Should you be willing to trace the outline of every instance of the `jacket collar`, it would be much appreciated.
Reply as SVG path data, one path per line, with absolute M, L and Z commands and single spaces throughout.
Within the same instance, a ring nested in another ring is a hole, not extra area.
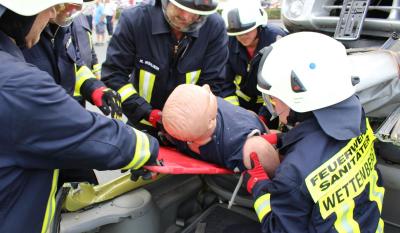
M 169 33 L 171 32 L 171 29 L 167 21 L 165 20 L 163 11 L 161 7 L 159 6 L 151 6 L 150 9 L 151 21 L 152 31 L 152 35 L 156 35 L 160 34 Z M 189 33 L 185 33 L 189 36 L 193 37 L 198 38 L 199 34 L 199 30 Z
M 283 134 L 280 139 L 281 139 L 281 144 L 278 149 L 282 152 L 284 152 L 289 147 L 295 143 L 303 138 L 310 133 L 315 132 L 313 131 L 321 130 L 315 117 L 306 120 L 300 123 L 294 127 L 286 133 Z
M 12 40 L 11 38 L 10 38 L 4 33 L 0 31 L 0 50 L 4 51 L 19 59 L 23 61 L 25 61 L 25 59 L 21 50 Z

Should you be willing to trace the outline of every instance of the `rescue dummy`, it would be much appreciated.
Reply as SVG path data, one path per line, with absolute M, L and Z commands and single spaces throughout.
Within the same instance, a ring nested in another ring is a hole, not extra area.
M 212 94 L 207 84 L 202 87 L 191 84 L 182 84 L 175 88 L 167 100 L 163 110 L 163 126 L 168 134 L 179 141 L 177 144 L 178 149 L 190 154 L 196 158 L 220 165 L 236 171 L 242 171 L 251 167 L 249 158 L 243 158 L 242 150 L 245 143 L 249 146 L 257 144 L 257 139 L 253 140 L 252 136 L 266 133 L 266 129 L 262 122 L 258 119 L 257 115 L 242 108 L 232 105 L 221 98 Z M 269 173 L 272 175 L 275 168 L 279 163 L 278 155 L 273 146 L 264 140 L 257 146 L 256 151 L 263 155 L 260 160 Z
M 339 42 L 325 35 L 311 32 L 302 32 L 288 35 L 263 50 L 257 88 L 262 92 L 265 103 L 272 115 L 278 116 L 281 123 L 286 125 L 291 129 L 280 137 L 278 149 L 283 159 L 273 178 L 265 174 L 255 151 L 250 150 L 246 152 L 252 161 L 252 168 L 247 173 L 245 180 L 249 192 L 253 194 L 255 201 L 254 207 L 262 226 L 262 232 L 383 232 L 383 222 L 381 218 L 382 204 L 385 190 L 382 186 L 382 180 L 376 166 L 377 162 L 373 144 L 375 138 L 358 98 L 354 94 L 356 85 L 359 80 L 352 77 L 345 47 Z

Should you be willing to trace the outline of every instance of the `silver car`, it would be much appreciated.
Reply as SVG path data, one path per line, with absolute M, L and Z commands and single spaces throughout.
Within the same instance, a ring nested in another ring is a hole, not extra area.
M 344 0 L 283 0 L 282 5 L 282 20 L 287 29 L 291 32 L 302 31 L 306 30 L 324 32 L 332 34 L 334 33 L 338 22 Z M 361 34 L 362 38 L 366 38 L 371 37 L 375 40 L 384 39 L 388 38 L 393 32 L 400 32 L 400 0 L 370 0 L 369 6 L 367 9 L 365 20 L 362 26 L 362 30 Z

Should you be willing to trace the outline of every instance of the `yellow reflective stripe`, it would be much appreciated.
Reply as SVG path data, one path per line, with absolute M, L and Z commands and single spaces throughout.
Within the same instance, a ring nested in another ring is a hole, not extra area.
M 93 64 L 93 68 L 92 71 L 96 78 L 96 79 L 100 80 L 101 78 L 101 65 L 99 64 L 95 64 L 94 66 Z
M 201 71 L 201 69 L 196 71 L 186 73 L 186 84 L 196 84 L 199 78 Z
M 257 98 L 256 103 L 259 104 L 264 103 L 264 101 L 262 97 L 263 96 L 257 96 Z
M 155 75 L 149 72 L 144 70 L 140 70 L 139 75 L 139 95 L 145 99 L 146 101 L 150 103 L 151 101 L 151 97 L 154 84 L 155 80 Z
M 121 103 L 122 103 L 128 98 L 132 95 L 137 93 L 137 92 L 131 83 L 130 83 L 128 84 L 127 84 L 120 88 L 117 92 L 120 94 L 121 98 Z
M 56 206 L 55 195 L 56 195 L 58 179 L 59 174 L 59 170 L 57 169 L 56 168 L 53 172 L 52 184 L 47 204 L 41 231 L 41 233 L 46 233 L 53 220 L 55 212 Z
M 242 76 L 240 75 L 236 75 L 234 79 L 234 83 L 236 87 L 237 90 L 240 89 L 240 84 L 242 80 Z
M 367 132 L 353 139 L 343 148 L 326 162 L 307 176 L 305 181 L 308 189 L 315 203 L 318 203 L 320 208 L 321 216 L 325 219 L 339 208 L 341 208 L 341 204 L 347 200 L 355 197 L 365 190 L 367 184 L 369 184 L 371 175 L 375 169 L 376 158 L 373 146 L 373 142 L 375 139 L 372 129 L 367 122 Z
M 377 229 L 375 233 L 383 233 L 384 231 L 384 222 L 380 217 L 378 224 Z
M 348 200 L 341 204 L 340 208 L 339 208 L 335 211 L 337 216 L 336 220 L 334 224 L 335 227 L 338 232 L 339 233 L 360 233 L 360 231 L 359 224 L 354 220 L 353 215 L 355 204 L 353 199 L 348 199 Z
M 139 122 L 142 124 L 149 125 L 147 126 L 152 126 L 152 124 L 148 121 L 144 119 L 143 119 Z
M 241 98 L 248 102 L 251 100 L 251 97 L 250 97 L 245 94 L 240 90 L 236 90 L 236 95 Z
M 101 70 L 101 65 L 100 64 L 96 64 L 94 65 L 93 66 L 93 70 L 92 68 L 93 73 L 98 72 Z
M 371 178 L 370 187 L 369 198 L 371 201 L 375 201 L 378 207 L 380 213 L 381 213 L 384 194 L 385 190 L 383 187 L 379 187 L 377 184 L 378 180 L 378 175 L 376 171 L 376 169 L 372 174 Z
M 76 92 L 80 93 L 80 89 L 83 83 L 87 80 L 93 78 L 95 79 L 95 77 L 91 70 L 86 66 L 82 66 L 77 72 L 76 70 L 76 77 L 75 88 L 74 92 Z
M 120 169 L 123 169 L 121 170 L 132 169 L 137 169 L 141 167 L 149 160 L 150 156 L 150 144 L 149 139 L 146 134 L 140 131 L 133 128 L 132 128 L 136 136 L 135 151 L 132 161 L 127 165 Z
M 74 89 L 74 91 L 73 96 L 76 97 L 81 96 L 80 91 L 81 90 L 77 90 L 75 86 Z M 75 75 L 77 71 L 77 66 L 78 65 L 74 64 L 74 71 Z M 75 84 L 76 86 L 76 83 Z
M 268 193 L 263 195 L 258 198 L 257 199 L 254 204 L 254 208 L 256 212 L 260 222 L 261 222 L 264 217 L 271 211 L 270 200 L 270 194 Z
M 236 106 L 239 106 L 239 101 L 237 96 L 227 96 L 229 97 L 225 97 L 224 100 Z
M 251 97 L 250 97 L 243 93 L 240 89 L 240 84 L 242 80 L 242 76 L 240 75 L 236 75 L 234 81 L 235 86 L 236 88 L 236 92 L 235 92 L 237 96 L 243 99 L 248 102 L 251 100 Z

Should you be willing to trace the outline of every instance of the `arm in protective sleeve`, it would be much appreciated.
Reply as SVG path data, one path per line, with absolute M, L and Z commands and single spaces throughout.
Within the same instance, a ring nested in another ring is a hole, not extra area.
M 262 233 L 293 232 L 308 232 L 308 225 L 312 203 L 310 205 L 309 199 L 305 197 L 294 183 L 286 177 L 282 178 L 280 175 L 276 175 L 273 180 L 266 180 L 256 183 L 253 189 L 254 207 L 256 213 L 262 225 Z
M 219 15 L 212 15 L 217 19 L 213 21 L 216 23 L 212 27 L 212 31 L 208 36 L 212 36 L 209 40 L 209 44 L 205 55 L 203 58 L 203 67 L 199 78 L 198 85 L 203 86 L 201 85 L 207 84 L 210 86 L 211 90 L 215 95 L 220 96 L 225 79 L 224 74 L 224 67 L 227 61 L 228 57 L 228 37 L 226 33 L 225 25 L 222 19 Z
M 236 86 L 234 82 L 235 76 L 234 71 L 233 71 L 229 62 L 229 59 L 226 65 L 225 64 L 224 72 L 225 76 L 224 74 L 225 79 L 223 84 L 222 86 L 222 90 L 220 96 L 221 97 L 223 98 L 234 105 L 239 106 L 239 100 L 237 95 L 236 94 Z
M 27 67 L 23 76 L 18 73 L 18 77 L 8 80 L 2 87 L 0 97 L 3 107 L 6 111 L 4 117 L 0 117 L 1 125 L 9 124 L 13 130 L 9 136 L 0 136 L 0 140 L 9 144 L 13 151 L 12 158 L 6 158 L 16 166 L 35 169 L 74 168 L 89 168 L 101 170 L 116 169 L 136 169 L 148 162 L 154 160 L 158 153 L 158 143 L 156 139 L 126 125 L 122 121 L 110 119 L 98 114 L 87 111 L 75 101 L 59 86 L 54 83 L 48 74 L 33 67 Z
M 130 121 L 135 122 L 139 121 L 144 118 L 147 119 L 152 109 L 151 105 L 143 98 L 137 94 L 137 92 L 133 86 L 129 81 L 129 76 L 134 69 L 136 53 L 135 31 L 131 17 L 123 12 L 119 20 L 118 24 L 108 47 L 106 60 L 102 66 L 102 80 L 106 85 L 120 94 L 124 114 L 128 117 Z M 140 10 L 135 12 L 140 13 Z

